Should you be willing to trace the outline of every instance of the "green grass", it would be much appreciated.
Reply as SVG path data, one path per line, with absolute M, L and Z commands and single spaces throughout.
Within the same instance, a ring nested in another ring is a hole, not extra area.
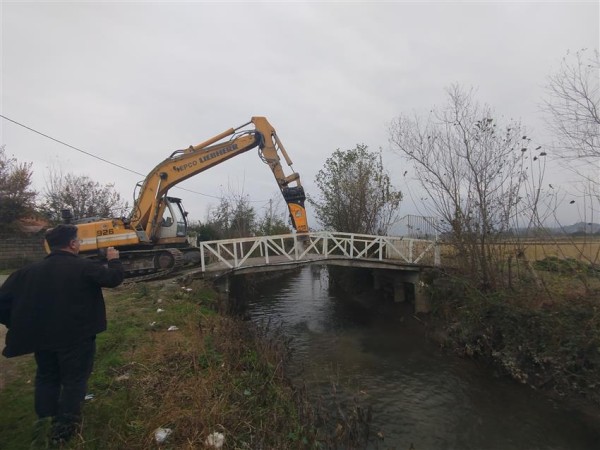
M 19 372 L 23 375 L 9 384 L 0 392 L 0 404 L 4 406 L 0 410 L 0 440 L 3 449 L 14 450 L 25 448 L 22 443 L 29 443 L 31 439 L 31 427 L 36 419 L 33 407 L 33 379 L 35 371 L 35 365 L 32 358 L 28 357 L 26 363 L 21 365 Z
M 88 390 L 95 398 L 85 403 L 82 434 L 70 444 L 69 449 L 135 450 L 160 448 L 154 438 L 154 431 L 160 427 L 173 428 L 173 434 L 161 449 L 203 448 L 206 437 L 215 430 L 226 436 L 225 448 L 317 448 L 317 433 L 308 420 L 311 416 L 302 412 L 308 410 L 288 383 L 283 370 L 287 353 L 282 338 L 253 327 L 250 323 L 217 314 L 219 300 L 216 293 L 200 282 L 194 283 L 189 291 L 171 281 L 109 291 L 107 298 L 109 329 L 97 337 L 97 355 Z M 11 405 L 0 409 L 0 441 L 4 450 L 28 448 L 33 420 L 33 384 L 23 382 L 34 375 L 34 365 L 32 360 L 18 368 L 17 375 L 0 394 L 0 405 Z M 166 331 L 171 325 L 178 326 L 178 331 Z

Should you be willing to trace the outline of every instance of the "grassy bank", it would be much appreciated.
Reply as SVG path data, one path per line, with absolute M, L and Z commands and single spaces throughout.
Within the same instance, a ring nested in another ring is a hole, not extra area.
M 88 391 L 95 397 L 85 403 L 82 435 L 68 448 L 87 449 L 191 449 L 204 448 L 208 435 L 220 432 L 225 438 L 224 448 L 308 448 L 316 446 L 317 436 L 311 424 L 314 417 L 311 409 L 285 379 L 284 369 L 286 356 L 285 341 L 274 331 L 260 331 L 248 323 L 218 314 L 218 300 L 215 292 L 198 282 L 184 288 L 174 282 L 162 282 L 109 291 L 107 295 L 109 330 L 99 335 L 97 360 Z M 35 370 L 32 358 L 28 356 L 8 361 L 18 367 L 0 395 L 0 441 L 3 449 L 27 449 L 30 440 L 31 426 L 34 421 L 32 378 Z M 155 441 L 155 430 L 168 427 L 172 433 L 161 446 Z M 167 331 L 172 325 L 178 329 Z
M 541 263 L 513 289 L 506 289 L 494 292 L 482 292 L 472 288 L 459 276 L 449 276 L 438 279 L 431 286 L 433 330 L 440 343 L 458 353 L 486 361 L 503 373 L 525 384 L 572 399 L 583 399 L 593 405 L 600 406 L 600 332 L 600 279 L 595 271 L 562 263 L 557 265 L 554 260 Z

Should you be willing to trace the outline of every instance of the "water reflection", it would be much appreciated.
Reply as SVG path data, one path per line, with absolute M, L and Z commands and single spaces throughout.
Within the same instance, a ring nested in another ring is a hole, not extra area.
M 287 334 L 293 337 L 294 353 L 292 375 L 308 385 L 310 391 L 327 399 L 331 395 L 331 381 L 337 384 L 337 397 L 371 405 L 373 409 L 372 431 L 381 433 L 385 439 L 373 443 L 372 448 L 423 449 L 474 449 L 506 450 L 561 449 L 576 450 L 600 449 L 600 431 L 595 423 L 583 420 L 580 414 L 568 410 L 531 389 L 508 380 L 496 378 L 488 368 L 444 353 L 434 344 L 425 339 L 422 326 L 403 305 L 384 303 L 372 297 L 370 306 L 351 301 L 343 294 L 329 289 L 327 271 L 306 267 L 300 271 L 262 287 L 258 296 L 250 301 L 249 312 L 252 319 L 258 321 L 266 319 L 281 325 Z

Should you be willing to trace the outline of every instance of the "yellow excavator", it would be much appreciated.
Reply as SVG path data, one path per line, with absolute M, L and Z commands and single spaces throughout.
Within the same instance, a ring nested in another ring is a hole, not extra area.
M 78 237 L 82 241 L 80 252 L 82 256 L 103 259 L 108 247 L 118 248 L 127 277 L 166 273 L 185 264 L 198 262 L 200 258 L 199 250 L 187 243 L 187 216 L 180 199 L 166 195 L 170 188 L 187 179 L 258 146 L 259 158 L 269 166 L 288 206 L 292 225 L 297 233 L 307 233 L 308 229 L 305 207 L 305 194 L 298 173 L 285 174 L 281 164 L 281 156 L 292 170 L 292 162 L 272 126 L 265 117 L 253 117 L 250 121 L 236 128 L 232 128 L 197 145 L 181 150 L 174 151 L 170 156 L 160 163 L 136 186 L 139 190 L 132 212 L 128 218 L 86 218 L 73 221 L 69 211 L 63 211 L 63 221 L 75 224 L 78 228 Z

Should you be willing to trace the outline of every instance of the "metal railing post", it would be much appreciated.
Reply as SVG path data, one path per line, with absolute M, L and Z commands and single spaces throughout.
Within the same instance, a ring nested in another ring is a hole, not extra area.
M 294 238 L 294 260 L 297 261 L 299 260 L 299 248 L 298 248 L 300 244 L 299 239 L 298 241 L 297 236 L 295 233 Z
M 266 264 L 269 264 L 269 260 L 268 243 L 268 238 L 264 238 L 262 242 L 264 246 L 264 255 Z M 261 247 L 261 253 L 263 252 L 262 245 Z

